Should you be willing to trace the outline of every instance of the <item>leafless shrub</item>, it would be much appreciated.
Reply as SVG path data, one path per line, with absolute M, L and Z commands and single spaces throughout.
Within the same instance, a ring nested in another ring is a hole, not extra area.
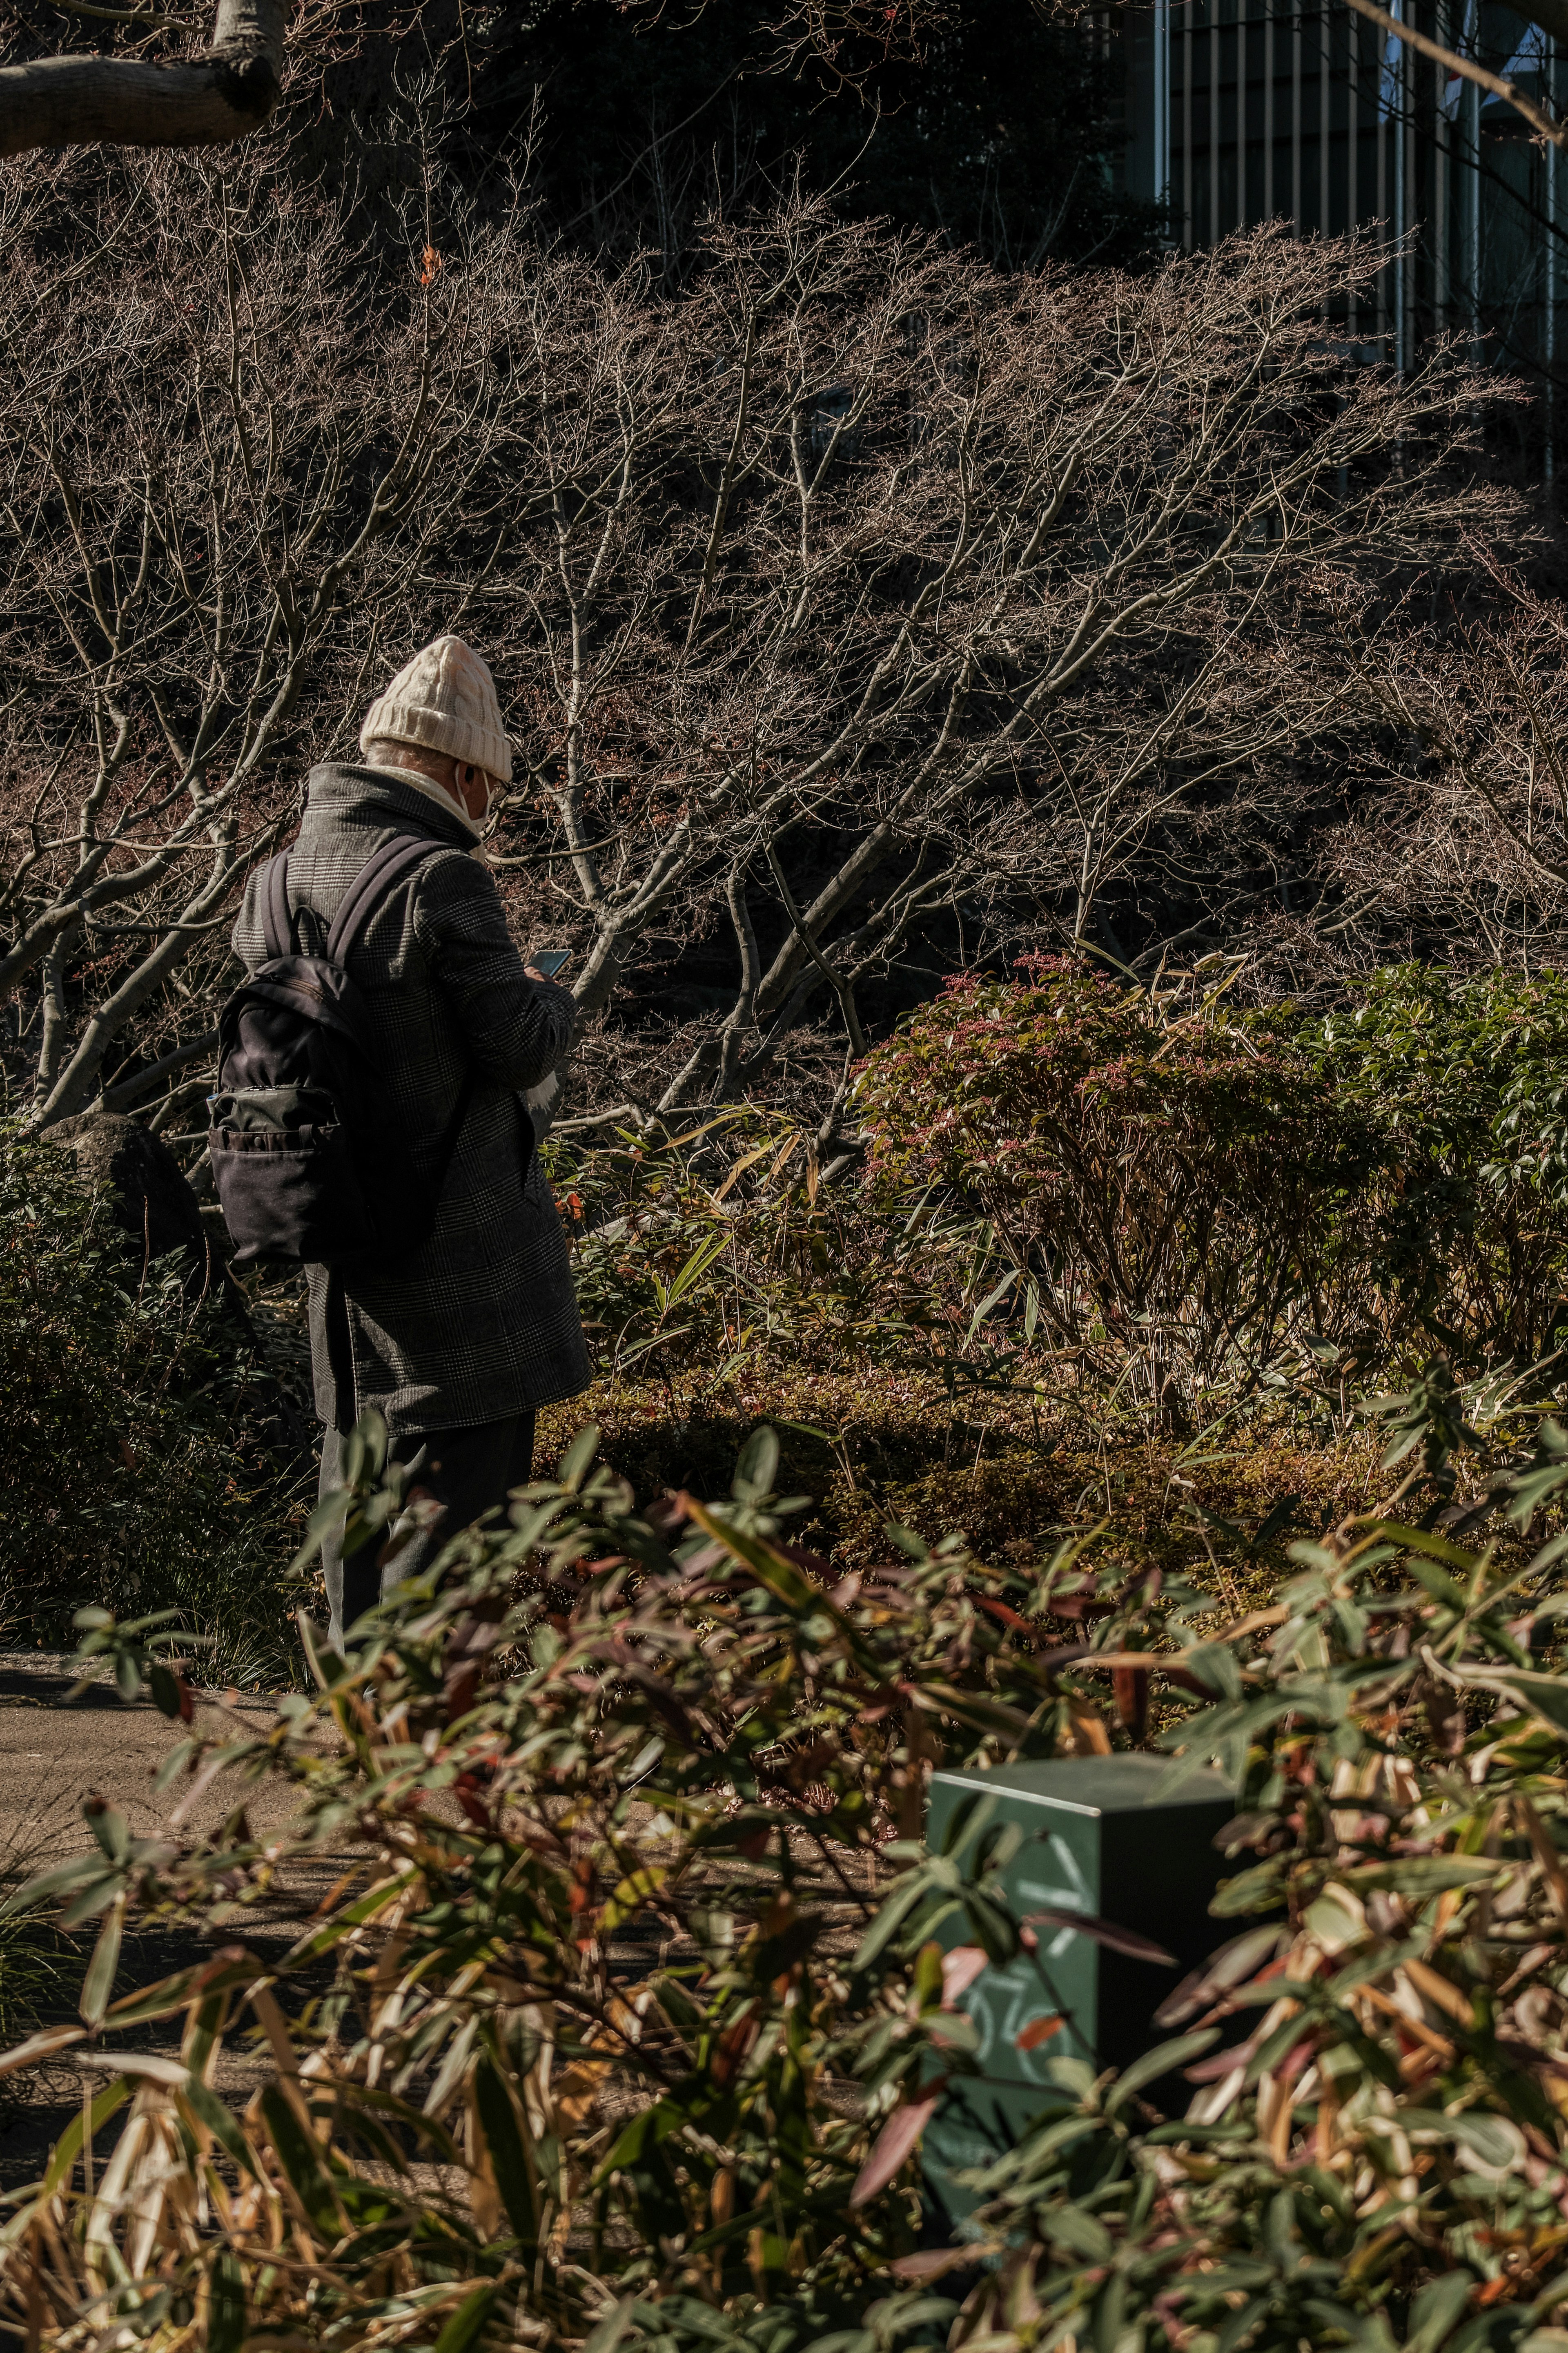
M 1322 307 L 1372 259 L 1352 245 L 1302 247 L 1266 233 L 1175 265 L 1157 278 L 1000 279 L 921 239 L 896 239 L 805 205 L 759 226 L 714 229 L 706 269 L 680 304 L 631 314 L 621 289 L 602 290 L 591 332 L 574 305 L 552 302 L 526 463 L 542 484 L 524 565 L 490 592 L 515 613 L 516 674 L 529 680 L 538 753 L 507 847 L 527 865 L 548 859 L 584 947 L 583 1004 L 608 1004 L 644 933 L 680 906 L 728 909 L 735 994 L 706 1025 L 661 1104 L 763 1085 L 778 1046 L 815 1008 L 834 1008 L 850 1057 L 865 1043 L 857 991 L 897 968 L 931 917 L 1033 907 L 1078 937 L 1107 885 L 1134 866 L 1152 831 L 1277 760 L 1328 720 L 1341 688 L 1318 611 L 1322 574 L 1349 564 L 1369 581 L 1441 556 L 1461 529 L 1501 521 L 1501 502 L 1455 487 L 1452 468 L 1472 417 L 1476 388 L 1442 352 L 1409 383 L 1345 368 L 1320 337 Z
M 1390 630 L 1374 611 L 1355 617 L 1345 705 L 1363 731 L 1365 767 L 1374 786 L 1359 815 L 1335 832 L 1325 848 L 1324 871 L 1340 903 L 1329 927 L 1350 949 L 1384 959 L 1402 945 L 1462 965 L 1560 965 L 1568 955 L 1568 629 L 1561 606 L 1493 566 L 1500 609 L 1487 617 Z
M 1254 234 L 1146 277 L 1003 278 L 928 239 L 838 221 L 815 202 L 712 229 L 679 296 L 539 244 L 521 193 L 482 222 L 461 209 L 433 164 L 409 194 L 395 256 L 354 242 L 342 203 L 293 187 L 254 157 L 125 163 L 116 183 L 64 169 L 0 181 L 13 267 L 0 298 L 14 371 L 0 401 L 6 948 L 13 1071 L 50 1120 L 110 1089 L 181 1083 L 211 1022 L 237 887 L 291 820 L 309 759 L 346 753 L 371 686 L 423 636 L 459 628 L 495 662 L 525 761 L 490 851 L 519 922 L 574 944 L 579 1003 L 606 1033 L 632 1010 L 658 1016 L 640 1092 L 665 1107 L 768 1090 L 835 1036 L 840 1071 L 866 1046 L 865 992 L 1016 929 L 1081 937 L 1109 887 L 1256 791 L 1331 719 L 1342 691 L 1321 583 L 1346 575 L 1380 588 L 1506 522 L 1505 502 L 1461 480 L 1479 387 L 1446 351 L 1407 380 L 1347 365 L 1320 327 L 1332 299 L 1376 266 L 1370 248 Z M 662 979 L 697 941 L 717 983 L 697 1003 L 661 1001 Z
M 5 332 L 12 371 L 0 411 L 5 529 L 0 543 L 0 635 L 9 691 L 1 720 L 5 844 L 0 987 L 26 991 L 16 1028 L 45 1120 L 79 1110 L 107 1082 L 130 1042 L 142 1061 L 208 1026 L 238 884 L 292 818 L 307 759 L 342 744 L 373 680 L 441 618 L 460 626 L 466 596 L 499 551 L 493 480 L 508 391 L 494 301 L 512 259 L 491 242 L 451 271 L 415 214 L 401 272 L 376 274 L 348 240 L 341 210 L 247 157 L 237 164 L 138 160 L 115 175 L 70 170 L 6 177 Z

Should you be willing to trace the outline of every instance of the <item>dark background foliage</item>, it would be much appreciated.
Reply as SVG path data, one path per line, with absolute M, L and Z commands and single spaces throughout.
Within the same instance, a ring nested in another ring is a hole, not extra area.
M 809 189 L 834 192 L 841 210 L 938 231 L 1004 269 L 1036 268 L 1045 260 L 1137 267 L 1155 258 L 1162 216 L 1115 190 L 1122 138 L 1121 59 L 1109 42 L 1007 0 L 967 0 L 943 16 L 920 56 L 878 59 L 863 40 L 844 61 L 858 79 L 837 88 L 813 60 L 779 71 L 778 43 L 755 8 L 737 0 L 658 14 L 559 0 L 529 17 L 519 12 L 499 29 L 476 98 L 469 138 L 480 175 L 507 155 L 537 116 L 538 189 L 561 233 L 599 249 L 657 248 L 666 279 L 682 274 L 690 231 L 700 211 L 754 206 L 798 174 Z
M 26 1140 L 11 1124 L 0 1128 L 0 1648 L 66 1647 L 77 1609 L 107 1601 L 142 1611 L 173 1609 L 192 1630 L 217 1638 L 208 1671 L 249 1683 L 287 1672 L 278 1581 L 303 1471 L 278 1433 L 276 1382 L 215 1289 L 191 1296 L 178 1256 L 152 1259 L 120 1231 L 110 1198 L 86 1187 L 66 1148 Z

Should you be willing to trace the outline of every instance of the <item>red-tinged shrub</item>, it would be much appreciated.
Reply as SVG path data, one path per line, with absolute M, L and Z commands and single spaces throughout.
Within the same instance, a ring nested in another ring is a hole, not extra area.
M 1351 1320 L 1337 1278 L 1352 1264 L 1364 1282 L 1370 1176 L 1382 1157 L 1374 1130 L 1291 1045 L 1221 1021 L 1212 1008 L 1166 1024 L 1143 996 L 1073 960 L 1034 957 L 1021 984 L 959 978 L 865 1062 L 858 1085 L 876 1184 L 952 1187 L 980 1208 L 1021 1276 L 1009 1298 L 1098 1379 L 1131 1363 L 1163 1405 L 1221 1375 L 1262 1374 L 1291 1328 L 1314 1335 Z

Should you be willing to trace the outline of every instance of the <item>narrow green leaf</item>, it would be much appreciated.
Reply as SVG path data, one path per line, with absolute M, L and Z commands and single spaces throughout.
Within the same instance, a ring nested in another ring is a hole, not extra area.
M 732 1481 L 732 1492 L 740 1501 L 755 1502 L 773 1491 L 779 1462 L 779 1443 L 776 1431 L 764 1422 L 750 1435 L 738 1459 Z
M 82 1812 L 104 1856 L 112 1862 L 120 1862 L 128 1852 L 131 1842 L 129 1825 L 124 1814 L 102 1799 L 91 1798 L 83 1805 Z
M 256 2179 L 260 2178 L 255 2155 L 237 2118 L 211 2088 L 195 2075 L 188 2075 L 178 2094 L 195 2120 L 210 2133 L 237 2166 Z
M 615 2353 L 634 2323 L 637 2301 L 634 2296 L 628 2295 L 622 2298 L 597 2324 L 584 2344 L 583 2353 Z
M 852 1972 L 868 1968 L 891 1941 L 907 1916 L 926 1894 L 935 1892 L 939 1883 L 933 1874 L 922 1873 L 915 1880 L 891 1894 L 874 1917 L 850 1963 Z
M 1119 2076 L 1107 2099 L 1108 2112 L 1114 2113 L 1120 2105 L 1148 2083 L 1182 2067 L 1219 2042 L 1220 2030 L 1216 2028 L 1196 2031 L 1160 2045 L 1140 2056 Z
M 601 1434 L 597 1425 L 588 1424 L 575 1437 L 562 1461 L 559 1476 L 561 1485 L 574 1493 L 580 1486 L 598 1451 Z
M 479 2063 L 473 2082 L 480 2124 L 502 2201 L 517 2237 L 530 2247 L 537 2242 L 539 2221 L 534 2184 L 515 2107 L 491 2057 L 487 2053 Z
M 449 2316 L 436 2340 L 433 2353 L 468 2353 L 479 2339 L 499 2291 L 497 2284 L 487 2282 L 471 2292 Z
M 630 1918 L 668 1880 L 670 1866 L 647 1865 L 629 1874 L 620 1882 L 605 1903 L 598 1921 L 598 1934 L 606 1935 Z
M 285 2092 L 275 2083 L 264 2087 L 259 2105 L 281 2169 L 314 2227 L 330 2239 L 340 2235 L 341 2224 L 331 2185 L 322 2167 L 319 2147 L 305 2131 Z
M 152 1697 L 163 1715 L 170 1720 L 177 1718 L 181 1712 L 179 1685 L 176 1678 L 168 1667 L 160 1662 L 152 1662 L 148 1669 L 148 1683 Z
M 86 2114 L 79 2109 L 55 2146 L 42 2187 L 46 2197 L 53 2195 L 67 2182 L 89 2129 L 95 2135 L 130 2097 L 131 2086 L 123 2078 L 115 2081 L 94 2097 Z
M 65 1893 L 101 1875 L 103 1861 L 98 1853 L 79 1855 L 32 1876 L 11 1899 L 0 1907 L 0 1917 L 8 1917 L 38 1905 L 50 1897 Z
M 219 2250 L 207 2274 L 208 2303 L 204 2353 L 241 2353 L 248 2332 L 244 2274 L 238 2257 L 226 2247 Z
M 763 1587 L 793 1611 L 819 1607 L 837 1622 L 839 1616 L 816 1585 L 797 1567 L 761 1539 L 746 1534 L 694 1503 L 691 1514 L 699 1526 L 749 1568 Z
M 1473 2275 L 1467 2272 L 1451 2272 L 1427 2283 L 1415 2297 L 1410 2310 L 1405 2353 L 1436 2353 L 1467 2309 L 1476 2284 Z
M 668 1305 L 674 1306 L 689 1293 L 729 1246 L 730 1235 L 725 1231 L 710 1237 L 700 1244 L 679 1271 L 669 1288 Z
M 119 1963 L 126 1899 L 121 1894 L 106 1913 L 84 1980 L 79 2003 L 79 2014 L 89 2027 L 101 2025 L 112 1991 Z

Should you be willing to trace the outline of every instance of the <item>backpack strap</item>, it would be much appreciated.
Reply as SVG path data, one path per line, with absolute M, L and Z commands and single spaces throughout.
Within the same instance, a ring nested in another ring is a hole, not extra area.
M 273 962 L 292 953 L 292 924 L 287 892 L 289 854 L 286 850 L 279 852 L 268 863 L 262 879 L 259 900 L 267 957 Z
M 444 845 L 426 837 L 404 836 L 395 836 L 373 854 L 347 890 L 331 926 L 325 951 L 328 961 L 343 966 L 373 913 L 404 874 Z
M 426 837 L 396 836 L 372 855 L 347 891 L 331 924 L 325 949 L 328 960 L 343 966 L 373 913 L 404 875 L 422 861 L 432 850 L 445 846 Z M 455 1109 L 443 1134 L 433 1176 L 433 1192 L 437 1198 L 443 1187 L 479 1084 L 479 1071 L 471 1060 L 462 1082 Z

